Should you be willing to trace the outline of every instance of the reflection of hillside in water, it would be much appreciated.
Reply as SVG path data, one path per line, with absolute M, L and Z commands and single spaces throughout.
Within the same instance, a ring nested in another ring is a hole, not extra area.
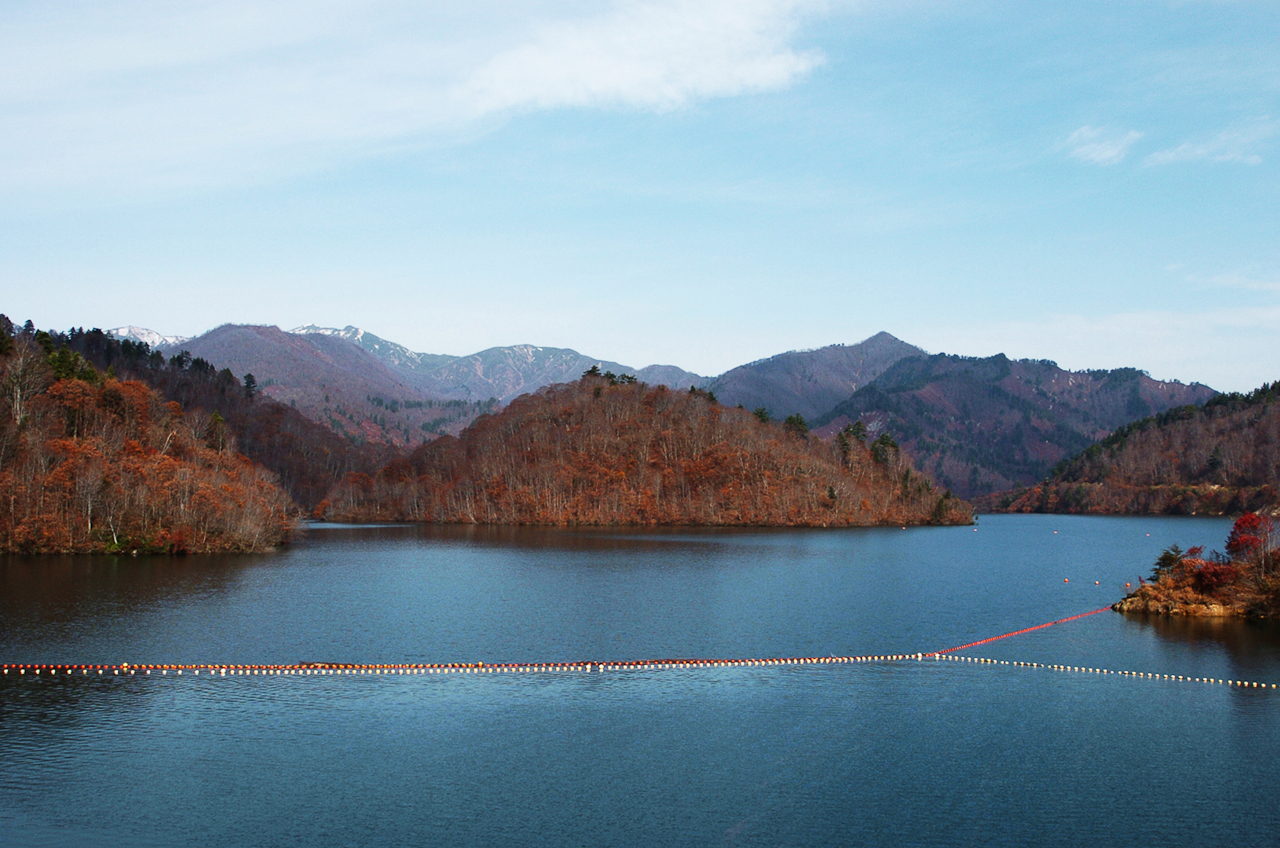
M 618 553 L 673 553 L 683 549 L 704 552 L 713 547 L 730 544 L 739 552 L 743 545 L 770 544 L 769 537 L 784 539 L 805 532 L 794 528 L 688 527 L 571 527 L 498 525 L 460 525 L 438 524 L 406 525 L 357 525 L 320 524 L 311 526 L 311 535 L 320 538 L 327 545 L 347 543 L 363 546 L 374 540 L 391 541 L 413 539 L 436 543 L 494 547 L 514 550 Z M 872 528 L 855 528 L 865 533 Z
M 0 649 L 2 661 L 23 661 L 10 655 L 13 636 L 20 633 L 37 644 L 52 636 L 94 631 L 103 618 L 117 620 L 154 608 L 170 598 L 212 597 L 233 592 L 248 570 L 273 563 L 272 555 L 205 555 L 181 557 L 127 557 L 74 555 L 12 556 L 0 557 Z M 44 658 L 51 662 L 62 658 Z
M 1280 625 L 1272 621 L 1188 616 L 1131 615 L 1125 618 L 1149 628 L 1165 643 L 1179 648 L 1200 649 L 1222 652 L 1230 665 L 1234 677 L 1238 679 L 1272 681 L 1275 667 L 1280 666 Z
M 109 630 L 123 621 L 145 621 L 147 613 L 163 608 L 172 597 L 214 597 L 234 592 L 248 568 L 271 561 L 270 557 L 224 556 L 156 557 L 47 556 L 9 556 L 0 558 L 0 662 L 84 662 L 82 657 L 32 655 L 31 646 L 64 643 L 80 635 Z M 140 714 L 158 690 L 142 678 L 114 677 L 69 677 L 61 674 L 37 679 L 9 675 L 0 681 L 0 712 L 6 716 L 4 730 L 12 745 L 27 736 L 43 750 L 50 747 L 66 755 L 67 749 L 50 741 L 106 718 Z

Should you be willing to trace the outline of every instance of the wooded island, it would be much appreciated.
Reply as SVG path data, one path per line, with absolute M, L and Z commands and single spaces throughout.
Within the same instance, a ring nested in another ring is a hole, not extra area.
M 1280 539 L 1275 520 L 1265 514 L 1247 513 L 1236 520 L 1225 544 L 1225 553 L 1215 552 L 1205 555 L 1202 547 L 1194 547 L 1184 551 L 1175 544 L 1161 554 L 1149 579 L 1140 579 L 1140 587 L 1113 606 L 1117 611 L 1199 616 L 1270 617 L 1280 613 Z

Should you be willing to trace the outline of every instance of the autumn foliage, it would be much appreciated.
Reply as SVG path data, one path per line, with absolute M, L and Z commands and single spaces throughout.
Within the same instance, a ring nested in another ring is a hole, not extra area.
M 1217 515 L 1267 511 L 1280 505 L 1280 383 L 1263 386 L 1251 393 L 1221 395 L 1200 406 L 1183 406 L 1127 425 L 1056 468 L 1052 476 L 1040 484 L 983 500 L 979 506 L 993 511 L 1112 514 L 1184 514 Z
M 570 525 L 788 525 L 837 526 L 882 524 L 969 523 L 973 514 L 966 503 L 937 490 L 892 449 L 875 456 L 859 439 L 830 443 L 761 420 L 746 410 L 722 407 L 704 392 L 674 390 L 587 374 L 577 383 L 553 385 L 517 399 L 500 413 L 479 418 L 458 437 L 442 437 L 373 474 L 350 474 L 331 494 L 318 512 L 343 520 L 405 520 L 466 523 Z
M 74 376 L 58 378 L 46 354 L 29 339 L 11 339 L 6 356 L 0 354 L 0 550 L 14 552 L 179 552 L 264 550 L 288 539 L 293 525 L 293 505 L 271 474 L 235 452 L 234 439 L 219 416 L 185 412 L 177 402 L 167 402 L 153 389 L 139 381 L 106 379 L 81 362 Z
M 1162 553 L 1149 580 L 1142 580 L 1138 589 L 1116 605 L 1118 610 L 1197 615 L 1235 615 L 1266 616 L 1280 614 L 1280 532 L 1273 518 L 1266 514 L 1245 513 L 1234 524 L 1225 544 L 1226 554 L 1215 553 L 1205 556 L 1202 548 L 1192 548 L 1184 552 L 1175 544 Z

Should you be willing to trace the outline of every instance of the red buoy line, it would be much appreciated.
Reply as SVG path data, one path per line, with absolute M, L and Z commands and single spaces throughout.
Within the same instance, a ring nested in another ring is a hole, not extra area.
M 1275 684 L 1105 670 L 947 655 L 962 650 L 1105 612 L 1111 607 L 1099 609 L 943 650 L 926 653 L 846 656 L 746 658 L 673 658 L 605 662 L 585 661 L 488 664 L 482 663 L 410 664 L 358 664 L 317 662 L 286 664 L 0 664 L 0 675 L 65 676 L 166 676 L 170 673 L 215 676 L 251 676 L 485 674 L 563 672 L 602 672 L 723 667 L 753 667 L 842 664 L 930 659 L 1070 671 L 1080 671 L 1136 677 L 1216 683 L 1244 687 L 1277 689 Z
M 1110 610 L 1110 606 L 1092 611 L 1049 622 L 1031 627 L 984 639 L 956 647 L 930 653 L 925 656 L 932 656 L 945 654 L 970 648 L 1056 625 L 1098 614 Z

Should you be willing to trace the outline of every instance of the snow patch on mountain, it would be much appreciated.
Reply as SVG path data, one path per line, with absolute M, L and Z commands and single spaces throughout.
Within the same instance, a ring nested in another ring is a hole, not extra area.
M 119 339 L 145 343 L 153 349 L 163 347 L 174 346 L 189 341 L 192 337 L 173 335 L 164 335 L 148 328 L 137 327 L 132 325 L 108 330 L 107 333 Z

